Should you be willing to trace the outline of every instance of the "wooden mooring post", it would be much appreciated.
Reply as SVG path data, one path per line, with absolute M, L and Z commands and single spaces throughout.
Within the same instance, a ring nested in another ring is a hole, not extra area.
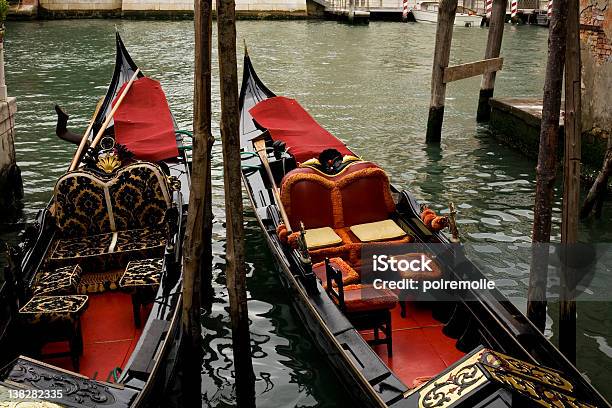
M 489 29 L 487 43 L 485 53 L 485 59 L 498 58 L 500 54 L 502 42 L 505 23 L 506 9 L 508 0 L 493 0 L 491 17 L 489 20 Z M 489 105 L 489 100 L 493 95 L 496 75 L 496 71 L 492 71 L 483 75 L 480 92 L 477 111 L 477 122 L 489 121 L 491 109 Z
M 449 61 L 454 23 L 457 6 L 457 0 L 441 0 L 439 4 L 435 47 L 432 70 L 431 91 L 431 98 L 427 124 L 426 143 L 439 143 L 441 139 L 441 135 L 444 113 L 446 86 L 444 79 L 444 72 L 448 65 Z
M 237 407 L 255 407 L 254 386 L 254 375 L 251 356 L 248 309 L 247 304 L 244 237 L 239 126 L 239 109 L 236 50 L 235 0 L 217 0 L 217 15 L 219 62 L 219 73 L 221 88 L 221 133 L 223 145 L 224 178 L 226 221 L 226 276 L 230 305 L 232 331 L 234 366 L 236 385 Z
M 565 62 L 565 73 L 564 164 L 561 240 L 564 251 L 564 258 L 562 262 L 560 301 L 559 346 L 561 351 L 572 363 L 576 363 L 576 334 L 575 271 L 572 265 L 571 259 L 578 255 L 575 250 L 575 245 L 578 241 L 578 228 L 580 205 L 580 171 L 581 149 L 581 76 L 579 22 L 579 0 L 567 0 L 567 28 Z
M 559 134 L 559 123 L 561 103 L 561 94 L 563 83 L 563 69 L 565 60 L 566 34 L 567 0 L 554 0 L 549 29 L 548 54 L 545 79 L 538 161 L 536 172 L 536 191 L 534 209 L 534 222 L 532 240 L 533 247 L 528 295 L 528 306 L 527 311 L 528 317 L 539 330 L 543 332 L 545 328 L 546 318 L 546 290 L 548 271 L 548 252 L 547 245 L 550 241 L 552 208 L 554 201 L 554 185 L 556 177 L 557 145 Z
M 194 134 L 200 135 L 198 140 L 206 143 L 206 156 L 204 160 L 205 182 L 205 199 L 203 223 L 204 233 L 204 244 L 202 258 L 200 265 L 201 287 L 201 306 L 210 308 L 214 293 L 212 289 L 212 226 L 213 222 L 212 203 L 212 185 L 211 174 L 212 150 L 215 140 L 212 134 L 211 120 L 212 112 L 211 102 L 212 98 L 211 82 L 212 74 L 212 16 L 213 0 L 195 0 L 197 4 L 194 15 L 196 43 L 197 51 L 195 55 L 195 65 L 199 73 L 194 76 L 194 112 L 199 112 L 200 116 L 196 122 L 194 114 Z
M 191 184 L 184 246 L 183 250 L 184 262 L 182 328 L 185 336 L 181 358 L 182 364 L 183 399 L 185 406 L 201 406 L 201 369 L 203 352 L 200 321 L 201 311 L 201 276 L 209 277 L 212 272 L 212 208 L 211 185 L 211 151 L 214 140 L 211 131 L 211 86 L 212 0 L 195 0 L 194 7 L 195 50 L 193 124 L 194 135 L 193 140 Z
M 458 0 L 441 0 L 439 4 L 435 47 L 432 67 L 431 96 L 426 135 L 426 143 L 440 143 L 445 105 L 446 84 L 455 81 L 479 75 L 484 75 L 483 84 L 490 88 L 491 95 L 496 71 L 502 70 L 503 58 L 499 57 L 503 32 L 503 17 L 505 13 L 504 5 L 508 0 L 498 0 L 496 20 L 500 20 L 495 27 L 490 28 L 488 44 L 484 60 L 453 66 L 448 66 L 451 48 L 453 29 Z

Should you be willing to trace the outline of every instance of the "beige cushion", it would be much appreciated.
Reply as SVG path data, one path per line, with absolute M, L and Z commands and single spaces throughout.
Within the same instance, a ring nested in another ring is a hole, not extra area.
M 369 223 L 354 225 L 349 228 L 357 237 L 360 241 L 365 242 L 388 240 L 405 236 L 407 233 L 401 228 L 391 219 L 387 219 L 387 220 Z
M 305 238 L 308 249 L 315 249 L 340 244 L 342 240 L 331 227 L 323 227 L 323 228 L 309 229 L 305 231 Z

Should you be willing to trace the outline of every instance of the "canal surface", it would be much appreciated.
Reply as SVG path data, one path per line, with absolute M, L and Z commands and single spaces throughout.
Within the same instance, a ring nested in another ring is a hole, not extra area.
M 320 123 L 368 160 L 375 161 L 388 171 L 394 184 L 411 190 L 421 199 L 442 210 L 450 200 L 458 204 L 463 239 L 479 247 L 489 243 L 530 242 L 536 164 L 495 141 L 474 121 L 480 80 L 475 78 L 449 84 L 442 147 L 427 147 L 424 142 L 435 25 L 422 24 L 372 23 L 368 26 L 352 27 L 331 22 L 305 21 L 239 21 L 238 28 L 239 45 L 245 39 L 257 71 L 264 82 L 277 93 L 298 99 Z M 16 149 L 25 185 L 25 205 L 22 217 L 15 222 L 2 219 L 2 237 L 11 239 L 49 198 L 56 178 L 64 172 L 75 149 L 55 137 L 53 104 L 58 103 L 71 115 L 71 128 L 85 129 L 98 97 L 104 94 L 114 66 L 114 28 L 118 27 L 131 54 L 145 73 L 161 81 L 180 128 L 191 129 L 193 53 L 192 22 L 98 20 L 65 21 L 8 23 L 5 47 L 6 73 L 9 94 L 18 98 L 17 135 Z M 308 337 L 275 273 L 273 261 L 249 206 L 245 205 L 249 303 L 258 407 L 338 406 L 347 398 L 325 360 Z M 224 220 L 221 151 L 219 141 L 214 148 L 213 180 L 214 190 L 214 298 L 202 318 L 206 351 L 203 369 L 203 392 L 208 406 L 221 407 L 234 405 L 232 353 L 224 269 Z M 504 68 L 498 76 L 496 95 L 534 97 L 542 95 L 547 37 L 547 29 L 507 25 L 503 44 Z M 612 400 L 612 303 L 578 304 L 578 367 Z M 510 254 L 495 257 L 494 279 L 500 289 L 525 311 L 528 267 Z M 454 65 L 483 58 L 487 29 L 455 28 L 451 61 Z M 611 210 L 607 204 L 602 221 L 580 226 L 582 239 L 589 242 L 612 242 Z M 220 109 L 216 54 L 214 50 L 213 83 L 214 132 L 218 140 Z M 560 202 L 557 196 L 553 235 L 559 239 Z M 549 318 L 549 334 L 555 342 L 556 320 Z

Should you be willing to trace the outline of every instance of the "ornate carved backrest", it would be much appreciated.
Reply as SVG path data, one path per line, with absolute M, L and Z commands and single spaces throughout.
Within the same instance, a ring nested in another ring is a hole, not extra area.
M 115 229 L 119 231 L 151 227 L 156 227 L 163 221 L 165 213 L 171 204 L 171 197 L 167 182 L 167 178 L 159 167 L 147 162 L 143 162 L 130 165 L 120 170 L 108 185 L 108 189 Z
M 171 204 L 171 196 L 166 177 L 159 166 L 146 162 L 136 162 L 119 169 L 111 177 L 105 178 L 86 170 L 78 170 L 70 172 L 60 178 L 56 184 L 54 198 L 56 225 L 63 236 L 87 236 L 105 233 L 158 226 L 163 221 L 165 213 Z
M 87 236 L 101 234 L 112 230 L 106 203 L 104 183 L 96 175 L 84 170 L 77 170 L 67 173 L 56 182 L 54 196 L 55 218 L 57 227 L 64 236 Z

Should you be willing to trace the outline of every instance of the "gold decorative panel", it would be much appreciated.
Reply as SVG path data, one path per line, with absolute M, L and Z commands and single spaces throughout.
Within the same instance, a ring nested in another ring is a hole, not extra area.
M 445 408 L 450 407 L 478 387 L 488 381 L 481 369 L 476 364 L 487 350 L 483 350 L 478 352 L 450 371 L 419 390 L 419 408 Z

